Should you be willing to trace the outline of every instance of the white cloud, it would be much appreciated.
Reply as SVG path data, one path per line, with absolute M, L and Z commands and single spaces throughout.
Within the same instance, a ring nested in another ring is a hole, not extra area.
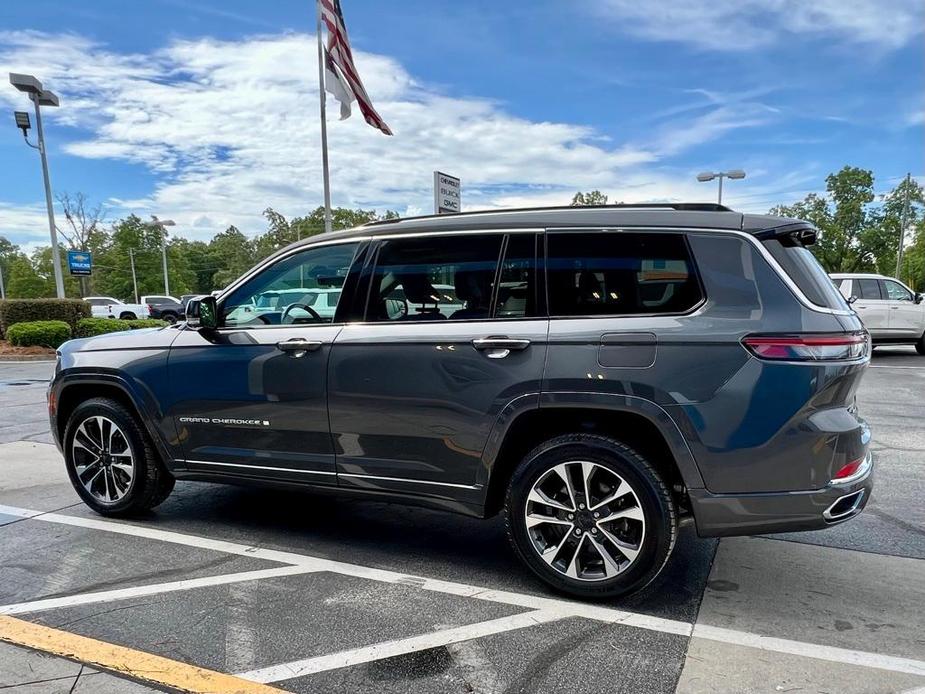
M 637 0 L 595 0 L 599 11 L 605 16 L 611 18 L 620 30 L 648 39 L 680 42 L 711 50 L 738 51 L 770 46 L 790 37 L 807 36 L 828 37 L 888 49 L 895 49 L 903 46 L 925 28 L 925 4 L 918 0 L 733 0 L 680 0 L 644 2 Z
M 36 73 L 61 96 L 62 108 L 49 110 L 48 119 L 79 128 L 83 138 L 66 144 L 65 151 L 75 157 L 130 161 L 153 171 L 157 182 L 151 192 L 136 200 L 118 200 L 113 193 L 86 191 L 113 204 L 111 215 L 156 213 L 177 220 L 180 234 L 203 239 L 233 223 L 248 233 L 265 228 L 260 212 L 269 205 L 288 215 L 303 213 L 320 203 L 322 195 L 314 38 L 303 34 L 257 36 L 234 42 L 209 39 L 174 41 L 152 54 L 120 54 L 80 36 L 0 31 L 0 69 Z M 462 177 L 465 208 L 548 201 L 566 204 L 577 189 L 621 190 L 615 197 L 630 202 L 710 196 L 688 182 L 690 171 L 648 170 L 668 163 L 677 153 L 725 136 L 732 129 L 762 125 L 776 117 L 772 109 L 751 100 L 752 93 L 726 99 L 711 93 L 700 114 L 671 120 L 668 113 L 647 141 L 613 143 L 591 128 L 574 124 L 534 121 L 511 115 L 498 103 L 476 98 L 452 98 L 417 82 L 399 63 L 387 56 L 356 52 L 358 66 L 375 104 L 395 133 L 392 139 L 367 126 L 358 115 L 342 123 L 332 119 L 328 128 L 334 205 L 427 211 L 431 197 L 432 169 L 445 170 Z M 0 90 L 0 101 L 18 96 L 10 90 Z M 30 233 L 38 237 L 40 227 L 30 226 Z

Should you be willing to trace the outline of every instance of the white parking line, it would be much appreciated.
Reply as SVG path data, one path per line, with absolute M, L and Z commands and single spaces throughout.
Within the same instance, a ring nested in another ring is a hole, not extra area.
M 698 624 L 695 629 L 690 623 L 561 599 L 548 598 L 512 592 L 491 590 L 466 584 L 431 579 L 289 552 L 259 548 L 236 543 L 117 522 L 71 516 L 0 505 L 0 513 L 39 521 L 101 530 L 284 563 L 316 571 L 328 571 L 382 582 L 407 585 L 426 590 L 546 611 L 562 616 L 573 616 L 626 625 L 658 632 L 689 636 L 694 631 L 700 638 L 732 644 L 757 647 L 765 651 L 800 655 L 827 661 L 925 676 L 925 661 L 897 657 L 869 652 L 848 650 L 813 643 L 766 637 L 751 633 Z
M 705 625 L 696 624 L 693 633 L 694 637 L 773 652 L 808 657 L 832 662 L 904 673 L 925 676 L 925 662 L 906 658 L 840 648 L 831 646 L 801 642 Z
M 277 577 L 298 575 L 314 572 L 315 568 L 293 565 L 192 579 L 187 579 L 164 583 L 137 586 L 121 589 L 77 594 L 55 598 L 43 599 L 0 606 L 0 614 L 10 615 L 42 611 L 160 594 L 179 591 L 258 580 Z
M 266 684 L 397 656 L 541 624 L 572 616 L 566 612 L 537 610 L 425 634 L 380 643 L 322 656 L 288 662 L 235 675 L 240 678 Z

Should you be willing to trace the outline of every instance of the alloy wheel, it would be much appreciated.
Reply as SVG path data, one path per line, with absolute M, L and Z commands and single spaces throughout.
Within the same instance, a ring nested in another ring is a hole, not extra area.
M 628 481 L 609 468 L 593 462 L 579 460 L 557 464 L 540 476 L 531 489 L 525 505 L 524 517 L 528 535 L 536 552 L 551 568 L 569 578 L 585 581 L 601 581 L 610 579 L 625 571 L 634 563 L 642 548 L 646 530 L 645 516 L 637 494 Z
M 77 478 L 86 491 L 102 504 L 112 504 L 121 500 L 129 491 L 134 479 L 135 461 L 130 442 L 125 434 L 114 421 L 104 416 L 96 415 L 83 420 L 77 428 L 71 444 L 72 457 Z

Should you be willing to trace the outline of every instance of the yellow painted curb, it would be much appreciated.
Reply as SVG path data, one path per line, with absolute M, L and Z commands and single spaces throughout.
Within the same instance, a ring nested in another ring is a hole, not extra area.
M 23 646 L 95 666 L 137 679 L 187 692 L 206 694 L 278 694 L 284 691 L 273 687 L 155 655 L 101 641 L 0 614 L 0 640 L 16 645 Z

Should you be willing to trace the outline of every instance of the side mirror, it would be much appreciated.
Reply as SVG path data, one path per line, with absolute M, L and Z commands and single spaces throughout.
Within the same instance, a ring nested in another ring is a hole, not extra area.
M 207 295 L 197 297 L 190 300 L 187 305 L 186 312 L 186 321 L 188 326 L 195 329 L 214 329 L 218 327 L 218 313 L 216 299 L 214 296 Z
M 918 304 L 922 303 L 925 298 L 925 294 L 921 293 L 916 293 L 914 299 L 914 304 Z
M 851 296 L 847 298 L 847 302 L 850 306 L 851 305 L 857 301 L 858 297 L 854 295 Z

